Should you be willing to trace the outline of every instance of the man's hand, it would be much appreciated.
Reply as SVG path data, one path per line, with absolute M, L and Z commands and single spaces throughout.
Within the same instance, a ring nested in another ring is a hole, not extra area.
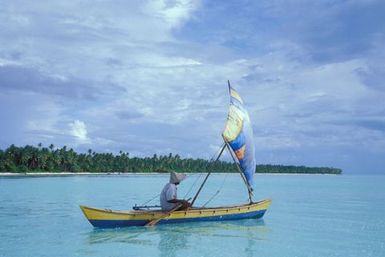
M 190 207 L 191 207 L 191 203 L 187 202 L 189 201 L 184 200 L 180 200 L 180 202 L 182 205 L 181 209 L 186 209 Z
M 191 204 L 191 203 L 186 200 L 178 199 L 174 199 L 167 202 L 173 203 L 176 203 L 182 206 L 178 209 L 180 210 L 183 210 L 193 206 Z
M 185 200 L 185 205 L 186 203 L 187 207 L 192 207 L 191 203 L 189 201 Z

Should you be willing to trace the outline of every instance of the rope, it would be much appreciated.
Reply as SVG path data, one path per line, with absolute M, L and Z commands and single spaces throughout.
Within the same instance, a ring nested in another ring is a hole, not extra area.
M 187 196 L 191 191 L 195 185 L 202 175 L 202 173 L 200 173 L 198 177 L 197 175 L 197 177 L 192 185 L 184 196 L 183 199 L 186 199 Z
M 202 175 L 202 173 L 200 173 L 197 177 L 192 185 L 184 196 L 183 199 L 186 199 L 187 196 L 191 191 L 195 185 Z M 221 149 L 222 149 L 223 145 L 222 143 L 222 145 L 213 155 L 210 159 L 209 162 L 208 167 L 211 164 L 215 157 L 215 155 L 216 157 Z
M 227 178 L 228 174 L 229 173 L 226 173 L 225 178 L 224 178 L 220 187 L 212 197 L 205 203 L 204 204 L 202 207 L 204 207 L 209 203 L 219 194 L 223 187 Z
M 143 206 L 152 201 L 156 198 L 160 196 L 160 194 L 157 195 L 151 199 L 142 204 L 141 206 Z

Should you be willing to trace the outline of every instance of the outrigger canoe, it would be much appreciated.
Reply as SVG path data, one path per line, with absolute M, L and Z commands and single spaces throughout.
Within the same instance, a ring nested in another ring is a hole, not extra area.
M 160 211 L 145 211 L 143 210 L 117 211 L 106 209 L 100 209 L 84 206 L 79 206 L 88 220 L 94 227 L 101 228 L 110 228 L 134 226 L 143 226 L 152 220 L 159 219 L 161 220 L 157 224 L 165 224 L 200 221 L 218 221 L 244 219 L 257 219 L 262 218 L 270 204 L 271 200 L 267 199 L 254 203 L 228 207 L 208 208 L 193 208 L 181 211 L 175 211 L 171 213 L 167 213 Z
M 226 147 L 235 164 L 248 190 L 249 200 L 248 204 L 234 206 L 210 208 L 198 207 L 194 207 L 181 211 L 175 211 L 163 212 L 159 210 L 149 210 L 115 211 L 107 209 L 100 209 L 84 206 L 80 206 L 84 214 L 91 224 L 96 227 L 105 228 L 131 226 L 148 226 L 156 224 L 162 224 L 197 221 L 213 221 L 232 220 L 250 218 L 261 219 L 272 201 L 268 199 L 257 202 L 253 202 L 253 182 L 256 166 L 253 132 L 249 115 L 239 94 L 235 89 L 230 86 L 230 82 L 228 82 L 230 97 L 230 106 L 228 116 L 222 136 L 224 143 L 215 161 L 219 159 Z M 211 173 L 209 171 L 191 203 L 191 207 L 194 203 Z

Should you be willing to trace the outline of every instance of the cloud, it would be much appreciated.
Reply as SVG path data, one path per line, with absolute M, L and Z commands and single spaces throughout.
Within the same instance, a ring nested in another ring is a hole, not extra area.
M 198 5 L 199 5 L 199 1 L 189 0 L 157 0 L 153 1 L 149 1 L 145 8 L 147 13 L 152 16 L 159 18 L 165 22 L 170 28 L 177 28 L 181 26 L 185 22 L 189 20 L 192 12 L 196 10 Z
M 384 92 L 385 90 L 385 65 L 383 61 L 382 61 L 385 57 L 385 48 L 383 47 L 385 44 L 385 34 L 378 33 L 374 40 L 371 42 L 372 46 L 368 53 L 366 61 L 367 64 L 365 68 L 357 69 L 357 74 L 359 74 L 362 79 L 362 81 L 366 86 L 376 90 Z
M 253 123 L 259 163 L 265 162 L 319 165 L 338 165 L 354 171 L 359 153 L 373 153 L 374 158 L 384 153 L 383 124 L 382 118 L 385 112 L 383 82 L 384 32 L 380 29 L 385 22 L 381 15 L 384 4 L 380 1 L 324 1 L 318 2 L 288 1 L 228 1 L 224 2 L 179 0 L 173 1 L 158 0 L 154 1 L 105 2 L 97 1 L 90 5 L 77 1 L 55 3 L 4 1 L 0 13 L 0 116 L 5 125 L 1 126 L 0 141 L 3 147 L 15 142 L 22 144 L 36 144 L 40 141 L 47 144 L 68 145 L 80 150 L 90 147 L 97 151 L 114 151 L 124 150 L 139 155 L 166 154 L 172 152 L 187 156 L 209 158 L 220 141 L 229 101 L 226 83 L 228 78 L 244 98 Z
M 64 76 L 58 76 L 54 74 L 44 74 L 44 73 L 34 69 L 21 66 L 9 65 L 0 67 L 0 87 L 4 90 L 12 90 L 27 91 L 51 95 L 57 95 L 65 97 L 75 98 L 94 99 L 96 95 L 101 94 L 100 89 L 92 86 L 92 82 L 82 81 L 81 79 L 62 77 Z
M 117 117 L 121 119 L 128 120 L 136 120 L 144 116 L 144 115 L 138 112 L 132 111 L 117 111 L 116 114 Z
M 79 141 L 80 142 L 84 143 L 89 141 L 89 139 L 87 136 L 88 133 L 87 130 L 86 126 L 84 122 L 79 120 L 76 120 L 69 124 L 70 130 L 71 135 L 77 138 Z
M 197 19 L 192 20 L 186 27 L 186 33 L 180 35 L 189 40 L 210 44 L 215 43 L 226 46 L 237 53 L 254 57 L 268 51 L 285 50 L 280 46 L 293 44 L 302 46 L 308 52 L 302 58 L 312 61 L 324 63 L 345 61 L 352 58 L 358 58 L 366 54 L 371 47 L 371 42 L 380 32 L 377 28 L 385 26 L 385 20 L 381 18 L 384 5 L 383 1 L 308 1 L 310 2 L 277 0 L 271 1 L 228 1 L 219 5 L 215 2 L 205 2 L 204 8 L 199 9 L 195 15 Z

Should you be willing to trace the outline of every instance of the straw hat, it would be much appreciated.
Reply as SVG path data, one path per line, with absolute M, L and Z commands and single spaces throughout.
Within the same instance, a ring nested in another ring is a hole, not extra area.
M 170 174 L 170 183 L 174 184 L 179 183 L 186 178 L 186 175 L 182 173 L 177 173 L 173 171 L 171 171 Z

